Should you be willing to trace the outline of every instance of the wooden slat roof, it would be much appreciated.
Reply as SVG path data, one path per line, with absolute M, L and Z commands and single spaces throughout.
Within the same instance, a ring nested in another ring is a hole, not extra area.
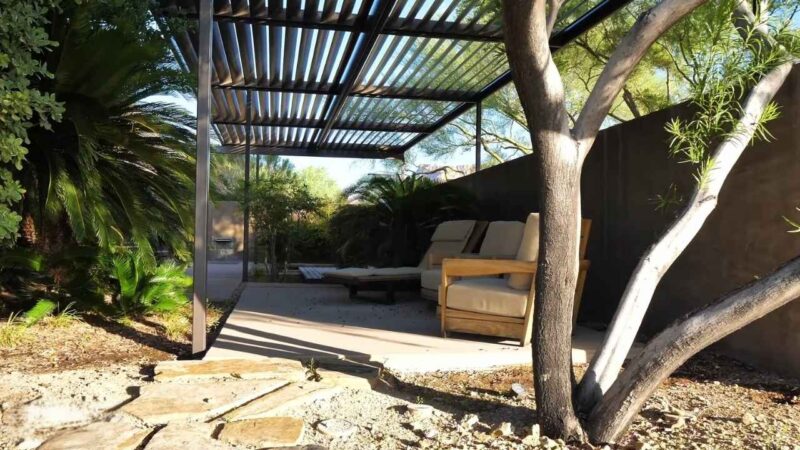
M 511 81 L 504 48 L 500 13 L 493 0 L 214 0 L 212 83 L 212 122 L 223 152 L 243 152 L 247 127 L 246 96 L 251 94 L 251 151 L 262 154 L 380 158 L 401 158 L 405 151 Z M 550 43 L 556 50 L 624 5 L 629 0 L 567 0 Z M 191 27 L 176 27 L 170 18 L 197 19 L 197 6 L 194 0 L 164 0 L 154 13 L 160 26 L 165 28 L 181 65 L 190 72 L 197 68 L 197 38 Z

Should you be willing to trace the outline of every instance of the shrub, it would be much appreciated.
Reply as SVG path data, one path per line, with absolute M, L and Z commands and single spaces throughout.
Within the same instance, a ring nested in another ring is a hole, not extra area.
M 423 176 L 413 174 L 405 176 L 372 176 L 364 178 L 344 193 L 354 202 L 339 209 L 330 220 L 330 235 L 341 264 L 371 264 L 381 266 L 416 265 L 427 248 L 432 234 L 438 224 L 444 221 L 462 218 L 475 218 L 474 198 L 468 191 L 448 184 L 438 184 Z
M 165 262 L 153 265 L 147 262 L 145 258 L 135 252 L 130 252 L 105 258 L 104 263 L 105 268 L 108 272 L 112 294 L 111 306 L 119 314 L 125 316 L 149 313 L 171 312 L 187 302 L 187 289 L 192 283 L 191 277 L 187 276 L 185 272 L 186 268 L 173 262 Z

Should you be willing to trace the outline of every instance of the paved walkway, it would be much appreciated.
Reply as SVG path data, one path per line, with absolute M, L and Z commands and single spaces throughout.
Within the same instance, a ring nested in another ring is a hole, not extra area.
M 258 361 L 167 361 L 156 365 L 154 379 L 131 389 L 132 398 L 121 405 L 94 415 L 88 414 L 77 418 L 60 410 L 46 410 L 42 413 L 66 422 L 55 425 L 62 430 L 49 437 L 38 449 L 46 450 L 84 449 L 99 448 L 121 450 L 169 450 L 180 449 L 235 450 L 258 448 L 294 448 L 301 449 L 322 448 L 317 446 L 296 446 L 303 438 L 304 432 L 312 426 L 320 428 L 320 424 L 306 423 L 303 418 L 284 414 L 289 409 L 337 395 L 345 389 L 371 389 L 377 375 L 375 370 L 365 371 L 360 368 L 352 375 L 341 371 L 348 369 L 341 365 L 334 371 L 323 368 L 316 369 L 317 380 L 309 380 L 308 371 L 297 361 L 266 359 Z M 37 420 L 35 415 L 27 420 Z
M 225 301 L 229 299 L 241 282 L 242 274 L 242 265 L 241 261 L 209 261 L 208 266 L 208 296 L 211 301 Z M 193 272 L 191 267 L 186 271 L 190 276 Z
M 376 362 L 394 370 L 415 371 L 482 369 L 506 365 L 529 364 L 531 347 L 521 348 L 514 341 L 465 335 L 444 339 L 440 337 L 440 323 L 428 302 L 413 295 L 399 295 L 397 304 L 385 305 L 348 299 L 347 289 L 337 286 L 321 285 L 249 283 L 217 339 L 207 353 L 206 360 L 233 358 L 242 359 L 273 357 L 296 359 L 346 357 L 351 360 Z M 574 363 L 580 364 L 588 361 L 602 341 L 602 333 L 580 327 L 575 331 L 573 354 Z

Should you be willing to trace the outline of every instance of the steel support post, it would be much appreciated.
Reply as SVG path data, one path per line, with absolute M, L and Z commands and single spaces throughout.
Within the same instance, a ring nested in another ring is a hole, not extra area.
M 198 35 L 199 43 L 198 62 L 197 129 L 195 205 L 195 227 L 193 273 L 192 341 L 192 354 L 200 354 L 206 350 L 206 326 L 208 269 L 207 256 L 210 161 L 210 108 L 212 40 L 212 17 L 213 0 L 199 0 L 199 18 Z

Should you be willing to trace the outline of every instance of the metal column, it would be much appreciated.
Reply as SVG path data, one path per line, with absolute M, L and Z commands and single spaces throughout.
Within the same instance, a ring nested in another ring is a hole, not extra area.
M 243 264 L 242 271 L 242 282 L 247 282 L 249 273 L 250 219 L 250 174 L 251 156 L 250 152 L 251 140 L 251 93 L 248 89 L 246 92 L 246 118 L 245 141 L 244 185 L 244 204 L 243 247 L 242 260 Z
M 206 351 L 206 307 L 208 274 L 207 255 L 209 187 L 210 167 L 210 111 L 211 69 L 210 64 L 212 53 L 212 14 L 213 0 L 199 0 L 199 21 L 198 32 L 199 46 L 198 59 L 197 132 L 195 205 L 195 228 L 193 274 L 192 340 L 192 354 L 198 354 Z
M 481 162 L 481 140 L 482 134 L 481 130 L 482 126 L 482 102 L 479 100 L 476 104 L 476 127 L 475 150 L 475 172 L 478 172 L 480 170 Z

